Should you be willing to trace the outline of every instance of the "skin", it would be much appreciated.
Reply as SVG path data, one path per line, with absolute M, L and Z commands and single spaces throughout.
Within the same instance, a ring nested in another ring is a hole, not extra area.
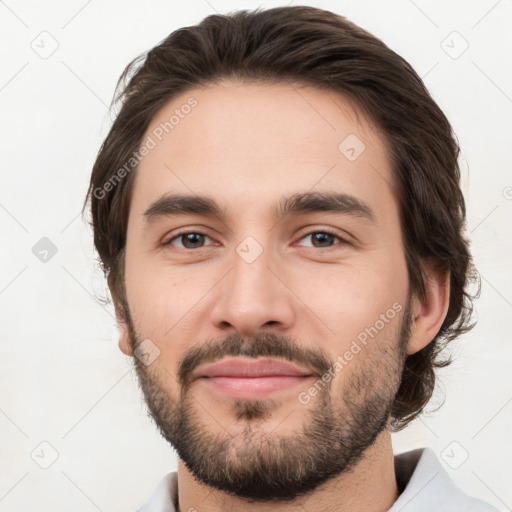
M 331 362 L 348 350 L 353 340 L 397 302 L 404 307 L 332 381 L 327 392 L 336 405 L 357 370 L 398 351 L 399 335 L 407 302 L 409 284 L 397 206 L 385 140 L 371 121 L 339 95 L 310 88 L 225 81 L 219 85 L 189 91 L 173 99 L 158 112 L 147 130 L 147 136 L 193 96 L 199 103 L 141 162 L 136 172 L 127 231 L 125 285 L 131 320 L 140 340 L 149 338 L 161 352 L 149 368 L 161 387 L 176 401 L 180 395 L 179 363 L 192 347 L 201 347 L 205 340 L 218 340 L 230 334 L 248 337 L 263 333 L 292 337 L 299 349 L 321 350 Z M 251 503 L 200 483 L 178 458 L 179 510 L 222 511 L 295 511 L 359 511 L 374 512 L 388 510 L 398 497 L 389 423 L 350 471 L 343 472 L 303 496 L 288 502 Z M 435 337 L 447 313 L 449 294 L 449 277 L 426 263 L 426 297 L 412 298 L 410 313 L 412 325 L 405 353 L 412 354 L 426 346 Z M 365 202 L 375 214 L 375 224 L 362 217 L 329 212 L 294 214 L 277 221 L 271 211 L 284 196 L 307 191 L 348 193 Z M 233 400 L 196 383 L 189 388 L 196 419 L 214 436 L 228 432 L 237 448 L 245 445 L 244 430 L 252 420 L 235 418 Z M 251 424 L 259 439 L 270 433 L 285 439 L 299 434 L 307 421 L 306 411 L 314 411 L 321 393 L 305 405 L 296 400 L 298 392 L 312 386 L 310 380 L 303 388 L 281 392 L 266 417 Z M 143 212 L 166 192 L 209 196 L 229 212 L 225 218 L 190 215 L 161 218 L 148 226 Z M 207 234 L 202 249 L 185 249 L 182 238 L 169 245 L 162 245 L 182 230 Z M 337 147 L 350 134 L 356 134 L 366 148 L 355 161 L 349 161 Z M 253 237 L 264 251 L 249 265 L 235 250 L 247 236 Z M 309 234 L 328 228 L 338 236 L 329 247 L 315 247 Z M 120 350 L 133 357 L 133 340 L 126 322 L 120 321 Z M 112 282 L 108 281 L 120 319 L 124 317 Z M 402 366 L 397 359 L 395 371 L 398 382 Z

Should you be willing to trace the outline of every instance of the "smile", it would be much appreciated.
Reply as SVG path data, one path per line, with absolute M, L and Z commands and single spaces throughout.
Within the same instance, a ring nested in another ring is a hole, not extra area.
M 211 390 L 238 399 L 261 399 L 294 388 L 313 376 L 309 370 L 297 366 L 289 362 L 273 359 L 227 358 L 205 367 L 200 367 L 196 373 L 196 379 Z

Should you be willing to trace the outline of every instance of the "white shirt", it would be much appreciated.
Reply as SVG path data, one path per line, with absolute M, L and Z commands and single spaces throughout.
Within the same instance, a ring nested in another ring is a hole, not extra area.
M 459 489 L 442 466 L 435 453 L 431 448 L 426 447 L 395 455 L 395 473 L 399 488 L 405 488 L 388 512 L 499 512 L 499 510 L 487 503 L 479 499 L 471 497 Z M 176 512 L 178 493 L 177 471 L 164 476 L 150 497 L 137 512 Z

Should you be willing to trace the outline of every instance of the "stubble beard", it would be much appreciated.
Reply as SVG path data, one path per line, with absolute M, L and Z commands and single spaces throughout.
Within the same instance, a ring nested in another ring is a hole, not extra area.
M 233 335 L 201 345 L 184 356 L 179 365 L 179 397 L 175 397 L 161 382 L 161 374 L 134 358 L 140 386 L 150 413 L 163 437 L 170 443 L 193 476 L 201 483 L 249 502 L 291 501 L 310 492 L 334 477 L 350 471 L 361 459 L 387 425 L 392 404 L 398 390 L 406 357 L 406 346 L 410 336 L 411 323 L 409 302 L 403 315 L 398 338 L 382 347 L 378 346 L 379 340 L 372 340 L 342 372 L 350 372 L 341 390 L 333 388 L 336 378 L 324 385 L 306 408 L 297 399 L 297 412 L 303 419 L 299 428 L 289 432 L 279 425 L 271 431 L 265 428 L 265 421 L 278 411 L 280 403 L 276 400 L 232 400 L 232 414 L 240 428 L 231 433 L 207 414 L 208 404 L 200 404 L 194 396 L 194 383 L 189 377 L 199 364 L 220 356 L 283 357 L 292 361 L 313 361 L 317 374 L 334 366 L 321 350 L 309 351 L 299 348 L 293 340 L 266 333 L 249 338 L 243 338 Z M 130 318 L 128 324 L 132 347 L 136 347 L 141 341 Z M 208 422 L 203 421 L 205 416 L 212 419 Z

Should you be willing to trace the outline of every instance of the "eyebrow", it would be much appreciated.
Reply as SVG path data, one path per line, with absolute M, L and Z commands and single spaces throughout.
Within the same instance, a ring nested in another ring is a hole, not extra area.
M 305 193 L 297 193 L 284 198 L 272 211 L 273 216 L 279 220 L 288 215 L 321 212 L 328 212 L 360 217 L 375 223 L 377 218 L 371 208 L 362 200 L 352 195 L 344 193 L 318 192 L 307 192 Z M 190 215 L 201 215 L 226 219 L 228 210 L 220 207 L 213 199 L 205 196 L 176 194 L 169 194 L 163 196 L 151 204 L 142 215 L 147 225 L 151 224 L 162 218 L 171 216 Z

